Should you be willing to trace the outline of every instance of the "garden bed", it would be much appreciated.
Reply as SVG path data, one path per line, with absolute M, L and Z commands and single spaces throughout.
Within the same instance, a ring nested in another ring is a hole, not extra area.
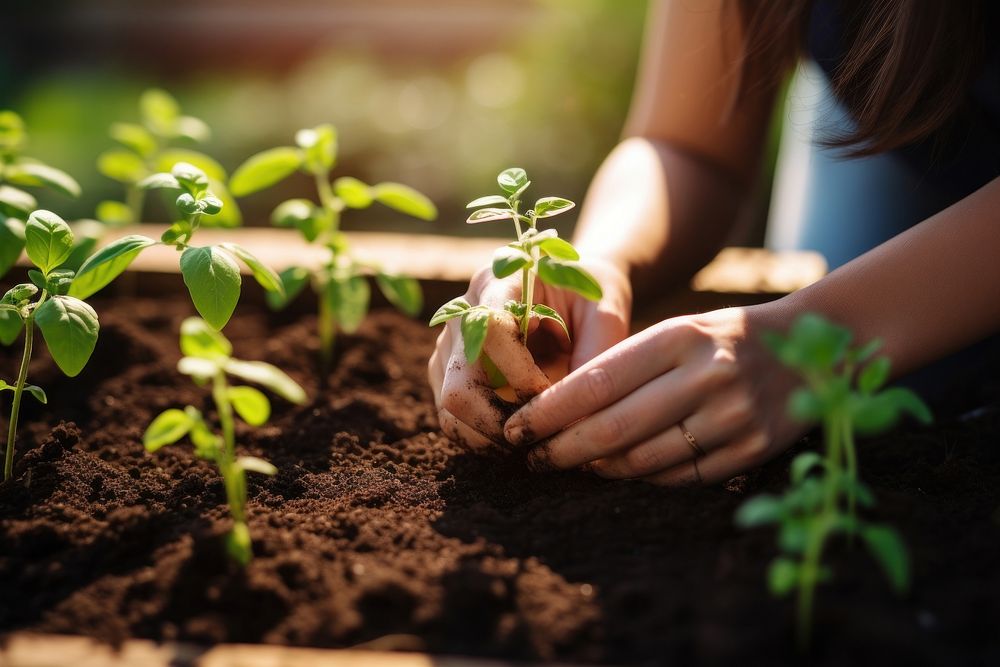
M 164 300 L 130 299 L 126 307 L 95 298 L 103 329 L 93 361 L 77 379 L 64 379 L 44 354 L 32 363 L 31 378 L 48 390 L 53 413 L 26 404 L 14 481 L 0 489 L 0 632 L 80 633 L 115 645 L 135 637 L 207 645 L 230 642 L 339 648 L 357 646 L 515 659 L 626 663 L 678 661 L 768 663 L 793 656 L 792 604 L 768 596 L 763 573 L 775 550 L 772 530 L 743 532 L 733 527 L 733 511 L 751 491 L 783 489 L 787 478 L 787 457 L 721 488 L 667 490 L 635 482 L 606 482 L 584 473 L 530 474 L 517 454 L 498 458 L 467 453 L 439 434 L 425 372 L 435 332 L 392 312 L 375 311 L 357 335 L 340 338 L 337 367 L 323 393 L 316 384 L 313 317 L 240 308 L 227 330 L 239 356 L 268 361 L 286 369 L 314 398 L 305 408 L 277 401 L 270 425 L 237 432 L 242 450 L 271 460 L 280 470 L 275 478 L 250 477 L 249 518 L 256 558 L 244 572 L 228 563 L 219 538 L 229 524 L 223 489 L 213 468 L 182 446 L 147 455 L 140 440 L 145 426 L 161 410 L 190 403 L 210 411 L 208 396 L 175 371 L 179 322 L 192 312 L 185 296 Z M 987 410 L 960 418 L 944 417 L 932 430 L 902 431 L 861 446 L 861 469 L 879 497 L 878 517 L 899 527 L 911 550 L 915 574 L 910 597 L 895 599 L 867 555 L 838 546 L 830 555 L 837 579 L 818 594 L 816 661 L 834 665 L 891 655 L 896 662 L 982 664 L 1000 661 L 994 633 L 1000 625 L 1000 447 L 1000 414 Z M 0 349 L 0 376 L 17 364 L 17 348 Z

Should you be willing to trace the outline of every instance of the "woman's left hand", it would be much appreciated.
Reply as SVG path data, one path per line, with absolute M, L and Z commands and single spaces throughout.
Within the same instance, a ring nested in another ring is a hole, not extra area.
M 505 437 L 514 445 L 531 446 L 529 460 L 536 469 L 568 469 L 584 466 L 602 477 L 615 479 L 636 478 L 667 485 L 722 481 L 767 461 L 792 443 L 806 429 L 786 416 L 787 396 L 798 382 L 760 342 L 761 330 L 784 328 L 768 305 L 728 309 L 667 320 L 626 339 L 572 372 L 521 408 L 505 424 Z

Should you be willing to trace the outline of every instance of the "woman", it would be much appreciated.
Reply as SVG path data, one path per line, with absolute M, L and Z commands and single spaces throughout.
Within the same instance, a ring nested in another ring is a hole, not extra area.
M 802 312 L 817 312 L 853 330 L 858 340 L 881 339 L 898 378 L 1000 331 L 1000 98 L 996 46 L 997 10 L 989 2 L 945 3 L 898 0 L 821 2 L 673 1 L 657 3 L 652 12 L 637 92 L 622 143 L 606 159 L 588 191 L 575 238 L 585 266 L 603 283 L 605 296 L 597 305 L 542 285 L 541 301 L 558 308 L 572 328 L 569 373 L 508 417 L 493 396 L 482 368 L 465 363 L 455 320 L 443 331 L 429 368 L 443 430 L 475 448 L 495 444 L 527 448 L 534 467 L 552 469 L 586 467 L 606 478 L 640 478 L 663 484 L 717 482 L 765 462 L 789 446 L 803 429 L 786 417 L 786 399 L 795 381 L 759 342 L 762 330 L 785 330 Z M 815 218 L 824 218 L 825 233 L 810 233 L 816 222 L 802 212 L 800 239 L 826 238 L 831 247 L 819 247 L 838 264 L 844 252 L 856 256 L 811 287 L 766 304 L 670 319 L 629 337 L 631 290 L 679 283 L 715 254 L 753 190 L 768 124 L 783 80 L 803 49 L 825 71 L 837 107 L 828 114 L 811 177 L 823 178 L 806 191 Z M 471 282 L 468 301 L 499 305 L 520 291 L 515 280 L 497 281 L 485 269 Z M 527 371 L 502 368 L 508 378 L 538 377 Z M 522 396 L 542 387 L 516 387 Z

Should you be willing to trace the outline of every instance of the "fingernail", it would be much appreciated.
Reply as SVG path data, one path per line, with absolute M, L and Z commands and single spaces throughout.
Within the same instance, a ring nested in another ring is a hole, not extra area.
M 548 472 L 556 469 L 551 463 L 547 443 L 546 443 L 531 450 L 528 455 L 527 460 L 527 467 L 533 472 Z

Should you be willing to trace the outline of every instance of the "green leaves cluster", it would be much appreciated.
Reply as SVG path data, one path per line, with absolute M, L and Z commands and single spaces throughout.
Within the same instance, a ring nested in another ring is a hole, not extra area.
M 242 217 L 225 184 L 227 177 L 225 169 L 213 158 L 186 145 L 208 141 L 211 133 L 208 125 L 198 118 L 183 114 L 179 104 L 168 92 L 158 89 L 150 89 L 142 93 L 139 102 L 141 122 L 117 122 L 110 127 L 109 135 L 119 146 L 101 153 L 97 159 L 97 168 L 101 174 L 124 185 L 126 189 L 125 201 L 106 200 L 99 203 L 96 210 L 96 217 L 106 225 L 120 226 L 141 221 L 145 190 L 141 183 L 155 173 L 170 171 L 176 163 L 182 162 L 194 165 L 206 175 L 209 187 L 225 205 L 212 212 L 204 211 L 206 226 L 234 227 L 241 225 Z
M 69 293 L 80 298 L 85 298 L 101 289 L 124 271 L 144 249 L 159 244 L 173 245 L 180 253 L 180 268 L 194 305 L 202 317 L 215 328 L 221 330 L 231 318 L 240 297 L 242 282 L 238 260 L 247 265 L 255 279 L 265 290 L 283 295 L 283 286 L 280 277 L 245 248 L 233 243 L 224 243 L 212 246 L 197 247 L 189 245 L 204 216 L 218 213 L 225 203 L 210 190 L 211 181 L 201 169 L 189 163 L 179 162 L 168 172 L 152 174 L 138 184 L 145 189 L 165 189 L 174 197 L 179 219 L 170 226 L 158 242 L 142 235 L 130 235 L 110 243 L 85 261 L 76 275 Z
M 804 314 L 793 325 L 787 336 L 768 332 L 763 339 L 782 363 L 798 372 L 806 382 L 789 396 L 788 413 L 798 420 L 823 424 L 825 453 L 809 451 L 798 455 L 791 464 L 790 486 L 782 496 L 763 495 L 750 499 L 737 511 L 736 522 L 744 528 L 776 523 L 781 555 L 772 562 L 767 580 L 773 594 L 782 595 L 798 590 L 799 638 L 808 643 L 814 590 L 818 583 L 829 580 L 833 574 L 820 563 L 826 543 L 832 536 L 860 537 L 897 592 L 905 592 L 909 581 L 909 561 L 904 543 L 893 528 L 865 520 L 857 516 L 857 506 L 873 508 L 875 497 L 858 477 L 855 434 L 873 435 L 888 429 L 906 414 L 924 423 L 931 422 L 931 412 L 915 393 L 900 387 L 884 388 L 891 372 L 888 357 L 873 357 L 881 345 L 878 340 L 853 348 L 851 332 L 815 314 Z
M 8 272 L 23 252 L 25 245 L 25 219 L 39 206 L 34 196 L 22 188 L 26 187 L 47 189 L 69 197 L 78 198 L 81 193 L 79 184 L 70 176 L 62 171 L 23 154 L 23 150 L 28 141 L 27 131 L 22 118 L 15 112 L 8 110 L 0 110 L 0 277 Z
M 320 307 L 319 322 L 321 349 L 325 365 L 330 362 L 336 330 L 352 333 L 360 326 L 369 308 L 370 289 L 366 276 L 373 276 L 378 287 L 389 302 L 406 314 L 414 317 L 423 307 L 422 292 L 417 280 L 386 271 L 377 265 L 361 262 L 352 257 L 345 237 L 339 230 L 341 214 L 348 209 L 364 209 L 377 202 L 402 213 L 424 220 L 433 220 L 437 215 L 436 207 L 427 197 L 407 186 L 391 182 L 369 185 L 353 177 L 341 177 L 331 181 L 330 174 L 336 163 L 338 141 L 336 129 L 332 125 L 324 124 L 314 128 L 300 130 L 295 137 L 296 145 L 273 148 L 252 156 L 236 169 L 230 181 L 230 188 L 235 196 L 246 196 L 272 186 L 298 172 L 311 176 L 316 183 L 318 203 L 302 198 L 290 199 L 278 205 L 271 216 L 274 226 L 298 229 L 307 242 L 323 245 L 329 252 L 328 258 L 318 270 L 293 265 L 280 273 L 283 292 L 272 292 L 267 301 L 273 309 L 283 308 L 310 284 L 319 298 Z
M 227 375 L 261 386 L 291 403 L 301 405 L 307 402 L 306 393 L 293 379 L 273 365 L 257 361 L 243 361 L 232 358 L 233 349 L 229 340 L 200 318 L 189 318 L 182 324 L 180 342 L 183 355 L 177 369 L 201 386 L 210 384 L 222 434 L 215 433 L 203 413 L 193 406 L 168 409 L 155 418 L 145 431 L 143 440 L 146 451 L 153 452 L 187 437 L 195 448 L 196 455 L 217 465 L 222 476 L 234 525 L 227 537 L 227 550 L 232 559 L 240 565 L 245 565 L 252 559 L 252 548 L 245 510 L 247 498 L 246 472 L 274 475 L 278 470 L 270 463 L 257 457 L 236 455 L 234 414 L 251 426 L 262 426 L 270 419 L 271 405 L 266 395 L 255 387 L 228 384 Z
M 579 254 L 569 242 L 560 238 L 554 229 L 538 230 L 536 221 L 568 212 L 576 205 L 563 197 L 544 197 L 537 200 L 533 207 L 520 213 L 521 197 L 531 183 L 524 169 L 510 167 L 499 174 L 497 180 L 503 194 L 489 195 L 472 200 L 466 207 L 477 209 L 466 219 L 469 224 L 510 220 L 514 225 L 516 240 L 496 250 L 493 257 L 492 270 L 495 277 L 502 279 L 520 272 L 522 276 L 522 302 L 510 301 L 503 307 L 519 321 L 522 339 L 526 343 L 530 317 L 555 320 L 569 336 L 568 329 L 562 317 L 551 307 L 532 302 L 535 276 L 544 284 L 569 290 L 595 302 L 602 297 L 602 290 L 596 279 L 578 264 Z M 461 296 L 440 307 L 429 323 L 433 327 L 460 316 L 466 356 L 471 363 L 479 358 L 489 325 L 489 308 L 485 306 L 472 306 Z
M 52 358 L 67 376 L 74 377 L 83 370 L 93 353 L 98 339 L 99 325 L 97 314 L 90 305 L 68 293 L 74 277 L 74 271 L 62 267 L 74 250 L 74 233 L 63 219 L 51 211 L 37 210 L 28 216 L 24 229 L 25 252 L 35 268 L 28 271 L 30 282 L 15 285 L 0 298 L 0 344 L 11 345 L 24 331 L 24 350 L 17 381 L 12 385 L 0 380 L 0 392 L 10 390 L 14 392 L 5 456 L 5 479 L 10 478 L 21 399 L 25 390 L 44 404 L 48 402 L 43 390 L 27 383 L 28 366 L 32 355 L 35 326 L 39 329 Z

